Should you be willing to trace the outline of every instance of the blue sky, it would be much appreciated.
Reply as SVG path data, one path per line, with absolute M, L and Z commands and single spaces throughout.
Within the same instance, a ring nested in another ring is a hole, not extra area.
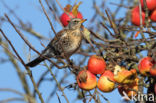
M 16 12 L 17 16 L 21 18 L 25 23 L 28 22 L 33 23 L 32 26 L 34 30 L 45 36 L 50 38 L 54 36 L 55 35 L 51 32 L 49 37 L 49 31 L 51 31 L 50 25 L 49 25 L 48 21 L 43 13 L 39 3 L 38 0 L 4 0 L 7 5 Z M 22 88 L 22 86 L 15 70 L 13 66 L 10 62 L 6 62 L 8 63 L 1 64 L 0 67 L 0 88 L 11 88 L 21 92 L 24 92 Z M 19 37 L 15 31 L 12 26 L 7 23 L 4 23 L 1 27 L 7 36 L 12 42 L 18 52 L 24 60 L 26 62 L 28 62 L 27 58 L 29 51 L 28 53 L 28 48 L 21 38 Z M 86 19 L 90 20 L 94 12 L 92 8 L 92 0 L 82 0 L 83 2 L 79 9 L 82 13 L 85 19 Z M 39 89 L 45 99 L 47 99 L 47 95 L 50 91 L 54 89 L 55 82 L 50 83 L 48 82 L 44 82 Z M 116 90 L 111 93 L 103 93 L 103 95 L 107 98 L 108 98 L 111 103 L 119 103 L 121 102 L 121 98 L 117 90 Z M 40 41 L 34 37 L 33 37 L 26 32 L 22 31 L 24 35 L 35 48 L 40 51 L 44 48 L 40 45 Z M 40 76 L 46 69 L 46 68 L 42 66 L 38 66 L 34 68 L 33 67 L 32 71 L 35 81 L 39 81 L 38 80 Z M 75 101 L 75 98 L 70 98 L 75 96 L 76 96 L 77 92 L 70 90 L 65 90 L 65 93 L 70 101 L 72 103 Z M 9 97 L 19 97 L 19 96 L 9 92 L 0 92 L 0 100 L 5 99 Z M 4 16 L 4 13 L 9 13 L 5 7 L 0 3 L 0 16 Z M 116 6 L 111 5 L 111 9 L 109 3 L 114 1 L 114 0 L 108 0 L 110 1 L 106 4 L 106 8 L 110 8 L 113 12 Z M 55 29 L 57 32 L 62 29 L 60 25 L 55 22 L 54 25 Z M 67 80 L 70 80 L 70 83 L 74 83 L 76 78 L 72 75 L 67 78 Z M 67 4 L 67 0 L 59 0 L 59 1 L 63 7 Z M 58 103 L 57 97 L 55 96 L 51 99 L 51 103 Z M 12 15 L 8 15 L 15 24 L 18 24 L 18 22 Z M 122 13 L 119 13 L 119 17 L 121 17 L 125 16 L 124 12 L 127 10 L 125 9 L 124 8 Z M 63 76 L 64 70 L 59 70 L 59 77 Z M 28 76 L 27 77 L 28 82 L 29 80 L 30 89 L 33 89 L 32 84 Z M 75 61 L 80 58 L 77 57 L 79 56 L 72 56 L 73 60 Z M 61 96 L 61 92 L 57 91 L 62 101 L 65 99 Z M 6 56 L 1 50 L 1 57 L 7 58 L 6 57 Z M 32 53 L 33 58 L 38 55 L 33 52 Z M 19 62 L 19 64 L 23 71 L 25 71 L 25 70 L 21 64 Z M 97 5 L 100 5 L 102 0 L 98 0 Z M 85 26 L 87 27 L 90 25 L 86 21 Z M 44 44 L 46 44 L 50 41 L 43 41 Z M 9 102 L 12 103 L 23 103 L 21 102 Z M 51 77 L 49 73 L 46 78 Z M 75 103 L 81 103 L 80 101 L 76 101 Z M 115 0 L 115 2 L 116 3 L 118 3 L 118 0 Z M 57 68 L 52 71 L 57 71 Z M 61 78 L 57 77 L 58 81 L 59 80 Z M 65 71 L 69 72 L 69 69 Z M 64 103 L 63 101 L 61 102 Z M 38 102 L 39 103 L 39 99 Z

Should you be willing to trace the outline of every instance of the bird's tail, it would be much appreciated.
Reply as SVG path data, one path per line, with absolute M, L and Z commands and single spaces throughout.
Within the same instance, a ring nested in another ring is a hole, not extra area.
M 30 62 L 26 64 L 26 66 L 33 67 L 40 63 L 41 62 L 45 60 L 45 58 L 39 57 Z

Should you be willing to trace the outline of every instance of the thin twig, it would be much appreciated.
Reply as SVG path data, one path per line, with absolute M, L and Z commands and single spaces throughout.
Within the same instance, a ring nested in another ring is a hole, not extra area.
M 13 97 L 15 98 L 8 98 L 4 100 L 1 100 L 0 103 L 6 103 L 16 101 L 24 101 L 24 98 L 17 98 Z
M 18 34 L 24 41 L 29 47 L 30 48 L 34 51 L 39 55 L 44 58 L 45 58 L 53 64 L 58 68 L 60 69 L 65 67 L 63 66 L 61 67 L 54 62 L 50 59 L 47 57 L 42 55 L 30 44 L 28 40 L 25 39 L 23 35 L 16 27 L 7 15 L 6 13 L 5 16 L 8 20 L 9 22 L 13 27 Z
M 57 34 L 55 31 L 55 30 L 49 17 L 41 1 L 42 0 L 39 0 L 41 6 L 43 11 L 47 18 L 51 27 L 51 28 L 55 35 Z
M 29 75 L 34 87 L 36 91 L 39 96 L 40 99 L 42 103 L 44 103 L 44 101 L 41 94 L 38 89 L 36 84 L 35 83 L 34 79 L 30 70 L 26 65 L 23 60 L 17 52 L 16 50 L 9 39 L 8 39 L 2 30 L 1 28 L 0 31 L 4 37 L 8 42 L 15 53 L 19 59 L 20 61 L 23 65 L 27 71 L 28 75 Z
M 54 79 L 55 80 L 57 85 L 59 89 L 59 91 L 60 89 L 67 103 L 69 103 L 69 101 L 64 92 L 61 86 L 57 80 L 51 69 L 52 68 L 48 68 L 50 67 L 45 63 L 45 65 L 48 69 L 49 70 L 51 75 Z
M 112 21 L 110 16 L 107 10 L 105 10 L 106 13 L 109 21 L 111 25 L 111 26 L 113 29 L 116 35 L 119 35 L 119 32 L 117 28 L 116 29 L 116 24 Z
M 24 94 L 16 90 L 8 88 L 0 88 L 1 93 L 2 91 L 5 92 L 11 92 L 19 95 L 20 96 L 24 96 Z

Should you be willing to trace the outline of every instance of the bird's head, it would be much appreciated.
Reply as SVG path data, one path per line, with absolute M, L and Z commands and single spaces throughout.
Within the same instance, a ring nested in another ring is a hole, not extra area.
M 86 21 L 88 19 L 81 19 L 77 18 L 73 18 L 69 21 L 68 28 L 71 29 L 77 29 L 81 27 L 82 23 Z

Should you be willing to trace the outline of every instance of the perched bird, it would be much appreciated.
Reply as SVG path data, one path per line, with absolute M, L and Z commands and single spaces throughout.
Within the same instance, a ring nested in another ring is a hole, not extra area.
M 81 28 L 82 23 L 86 21 L 86 19 L 85 19 L 74 18 L 70 20 L 68 26 L 56 34 L 56 35 L 51 41 L 48 45 L 42 52 L 41 54 L 42 56 L 37 57 L 37 58 L 30 62 L 26 64 L 26 66 L 33 67 L 35 66 L 46 59 L 45 57 L 50 58 L 54 57 L 55 58 L 63 58 L 64 56 L 67 57 L 71 56 L 74 53 L 78 50 L 81 44 L 81 43 L 83 36 L 83 35 L 80 28 Z

